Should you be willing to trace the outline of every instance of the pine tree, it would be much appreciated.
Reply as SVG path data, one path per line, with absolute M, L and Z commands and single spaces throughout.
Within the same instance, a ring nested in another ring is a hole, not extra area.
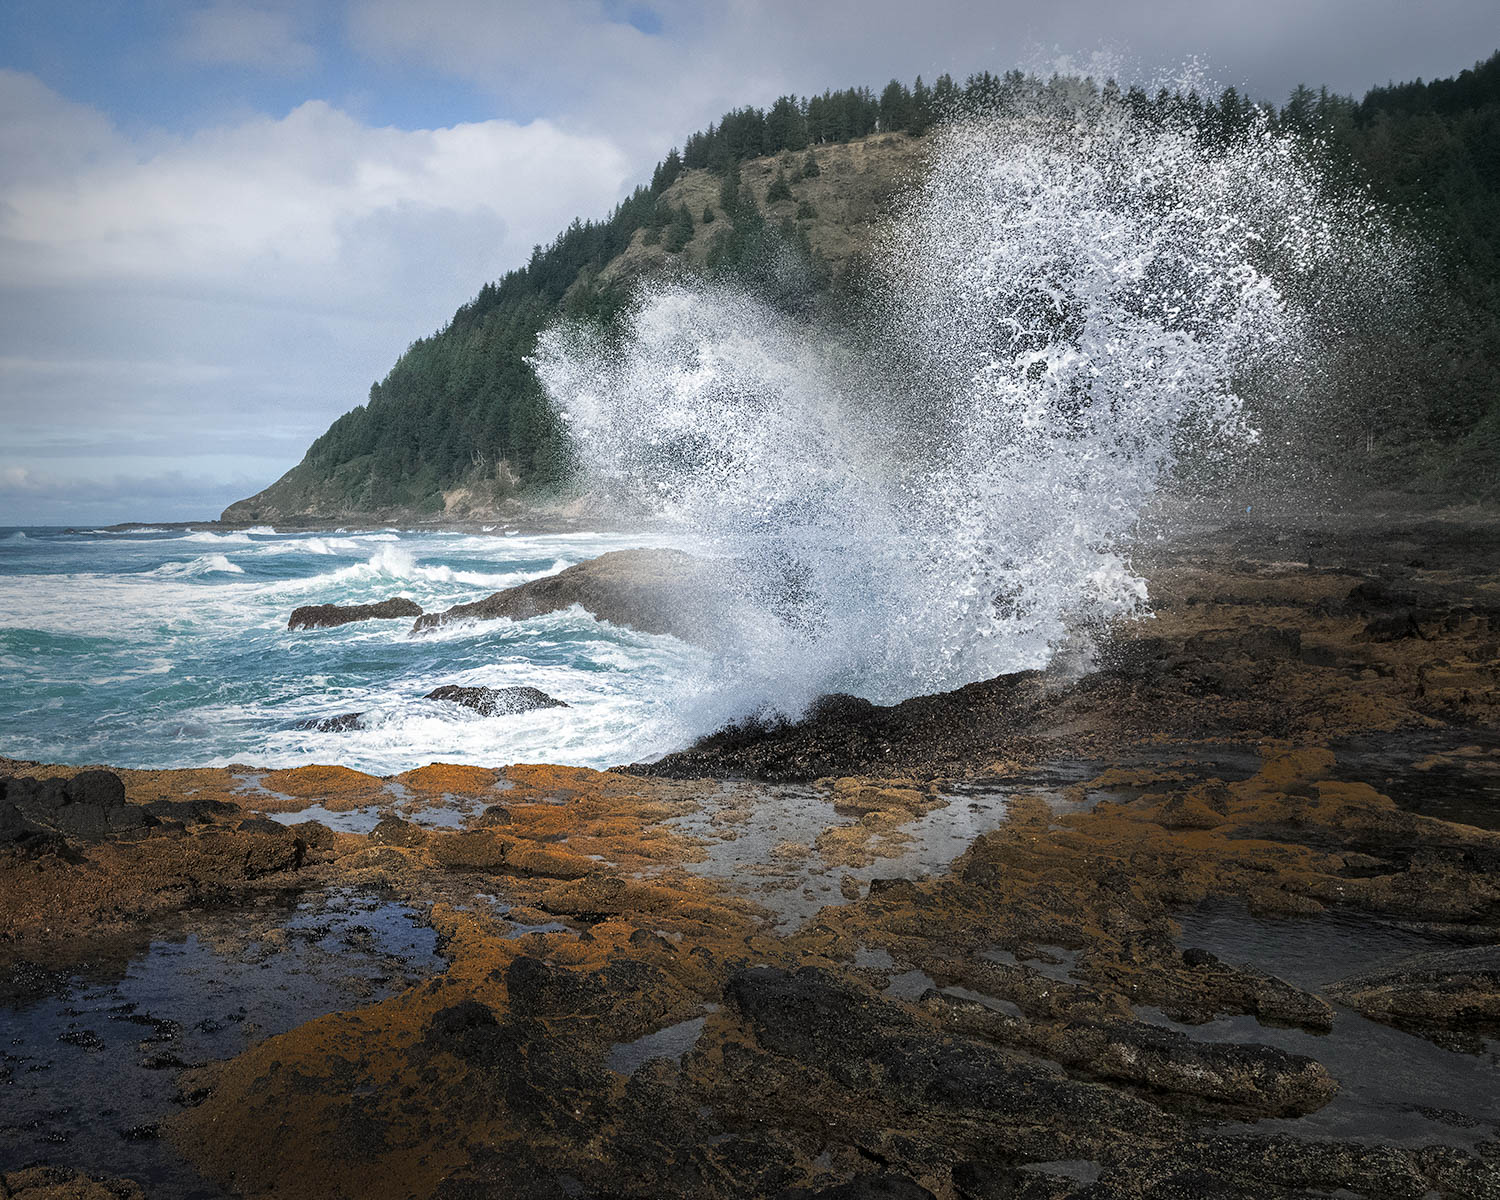
M 818 176 L 821 172 L 815 152 L 810 147 L 803 162 L 802 172 L 805 179 Z
M 792 193 L 784 173 L 779 169 L 768 190 L 766 198 L 767 204 L 774 204 L 786 200 L 792 199 Z
M 740 193 L 741 181 L 739 165 L 736 160 L 726 169 L 721 180 L 719 206 L 732 220 L 736 213 L 736 203 Z
M 664 237 L 663 245 L 669 253 L 676 253 L 684 249 L 693 238 L 694 224 L 690 211 L 684 205 L 678 207 Z

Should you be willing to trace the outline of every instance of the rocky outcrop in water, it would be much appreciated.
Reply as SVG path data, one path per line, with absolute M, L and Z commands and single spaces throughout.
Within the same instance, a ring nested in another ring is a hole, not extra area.
M 536 710 L 569 706 L 534 687 L 522 686 L 499 688 L 447 685 L 435 689 L 426 695 L 425 699 L 451 702 L 470 708 L 484 716 L 513 715 Z
M 668 634 L 704 644 L 716 641 L 731 605 L 725 567 L 673 549 L 636 549 L 610 552 L 552 575 L 500 591 L 480 600 L 419 617 L 413 628 L 414 633 L 456 621 L 506 619 L 519 621 L 579 606 L 598 620 L 652 634 Z
M 351 712 L 325 717 L 318 717 L 302 719 L 294 723 L 292 729 L 321 732 L 345 732 L 362 727 L 363 712 Z
M 347 606 L 328 604 L 300 606 L 293 611 L 288 621 L 288 629 L 328 628 L 371 619 L 392 619 L 420 617 L 424 611 L 419 605 L 406 597 L 393 597 L 377 603 Z

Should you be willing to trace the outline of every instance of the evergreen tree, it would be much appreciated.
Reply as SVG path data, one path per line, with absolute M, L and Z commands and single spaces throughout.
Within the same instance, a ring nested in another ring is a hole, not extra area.
M 740 194 L 741 180 L 738 161 L 734 161 L 723 173 L 720 185 L 719 207 L 732 219 L 736 216 L 736 204 Z
M 804 178 L 809 178 L 818 176 L 822 173 L 815 153 L 810 147 L 803 161 L 802 171 Z
M 690 212 L 685 205 L 678 207 L 671 223 L 665 233 L 663 240 L 664 247 L 668 252 L 675 253 L 685 248 L 692 239 L 694 232 L 694 223 Z
M 777 173 L 768 189 L 766 199 L 767 204 L 773 204 L 792 199 L 792 191 L 784 174 L 779 168 Z

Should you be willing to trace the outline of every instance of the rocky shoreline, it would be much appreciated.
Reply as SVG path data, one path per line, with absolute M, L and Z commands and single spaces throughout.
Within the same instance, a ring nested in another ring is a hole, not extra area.
M 5 1009 L 25 1032 L 0 1067 L 0 1195 L 44 1197 L 206 1194 L 296 1197 L 704 1196 L 895 1197 L 1500 1196 L 1500 523 L 1472 513 L 1442 520 L 1375 517 L 1294 528 L 1248 523 L 1159 544 L 1149 566 L 1158 617 L 1120 630 L 1094 672 L 1013 676 L 888 708 L 832 697 L 799 724 L 729 729 L 663 761 L 607 772 L 548 766 L 428 767 L 383 779 L 336 767 L 108 772 L 0 760 L 0 971 Z M 202 933 L 226 959 L 253 957 L 300 1002 L 240 1041 L 189 1046 L 201 999 L 188 982 L 130 1010 L 157 1041 L 110 1040 L 110 1003 L 140 963 Z M 172 1079 L 144 1138 L 126 1142 L 101 1095 L 77 1094 L 66 1116 L 47 1088 L 80 1062 L 130 1075 L 167 1056 L 150 1077 Z M 353 903 L 431 932 L 430 950 L 378 954 L 382 915 L 363 934 L 318 915 L 320 968 L 279 976 L 307 926 L 300 914 Z M 377 962 L 351 983 L 338 964 Z

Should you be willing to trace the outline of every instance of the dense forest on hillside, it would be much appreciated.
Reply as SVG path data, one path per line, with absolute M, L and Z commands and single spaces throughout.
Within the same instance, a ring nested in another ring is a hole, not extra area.
M 443 508 L 443 492 L 466 485 L 487 502 L 513 492 L 542 494 L 559 482 L 567 461 L 566 435 L 525 362 L 541 329 L 560 314 L 607 320 L 627 302 L 630 275 L 606 270 L 636 239 L 674 255 L 708 226 L 710 249 L 701 269 L 743 275 L 778 238 L 809 253 L 806 229 L 818 216 L 805 200 L 778 225 L 768 221 L 761 204 L 794 197 L 793 187 L 821 171 L 819 149 L 894 131 L 918 137 L 944 114 L 971 105 L 993 105 L 1046 83 L 1013 73 L 888 84 L 878 95 L 866 88 L 780 98 L 767 109 L 738 108 L 668 153 L 651 178 L 602 221 L 576 220 L 522 267 L 483 287 L 438 333 L 414 342 L 362 405 L 340 417 L 281 481 L 225 513 L 230 520 Z M 1154 119 L 1187 122 L 1207 137 L 1226 136 L 1261 116 L 1301 133 L 1350 180 L 1363 182 L 1396 210 L 1397 220 L 1431 243 L 1439 261 L 1427 315 L 1406 339 L 1385 340 L 1385 375 L 1375 365 L 1353 381 L 1371 456 L 1408 472 L 1420 468 L 1474 492 L 1494 491 L 1500 478 L 1500 57 L 1499 53 L 1456 78 L 1378 87 L 1359 100 L 1302 87 L 1283 106 L 1259 105 L 1230 88 L 1217 97 L 1102 85 L 1104 95 Z M 715 199 L 697 212 L 668 200 L 678 180 L 693 171 L 711 171 L 720 180 Z M 779 155 L 775 177 L 761 199 L 739 181 L 742 163 Z M 836 292 L 846 281 L 824 269 L 809 275 Z

